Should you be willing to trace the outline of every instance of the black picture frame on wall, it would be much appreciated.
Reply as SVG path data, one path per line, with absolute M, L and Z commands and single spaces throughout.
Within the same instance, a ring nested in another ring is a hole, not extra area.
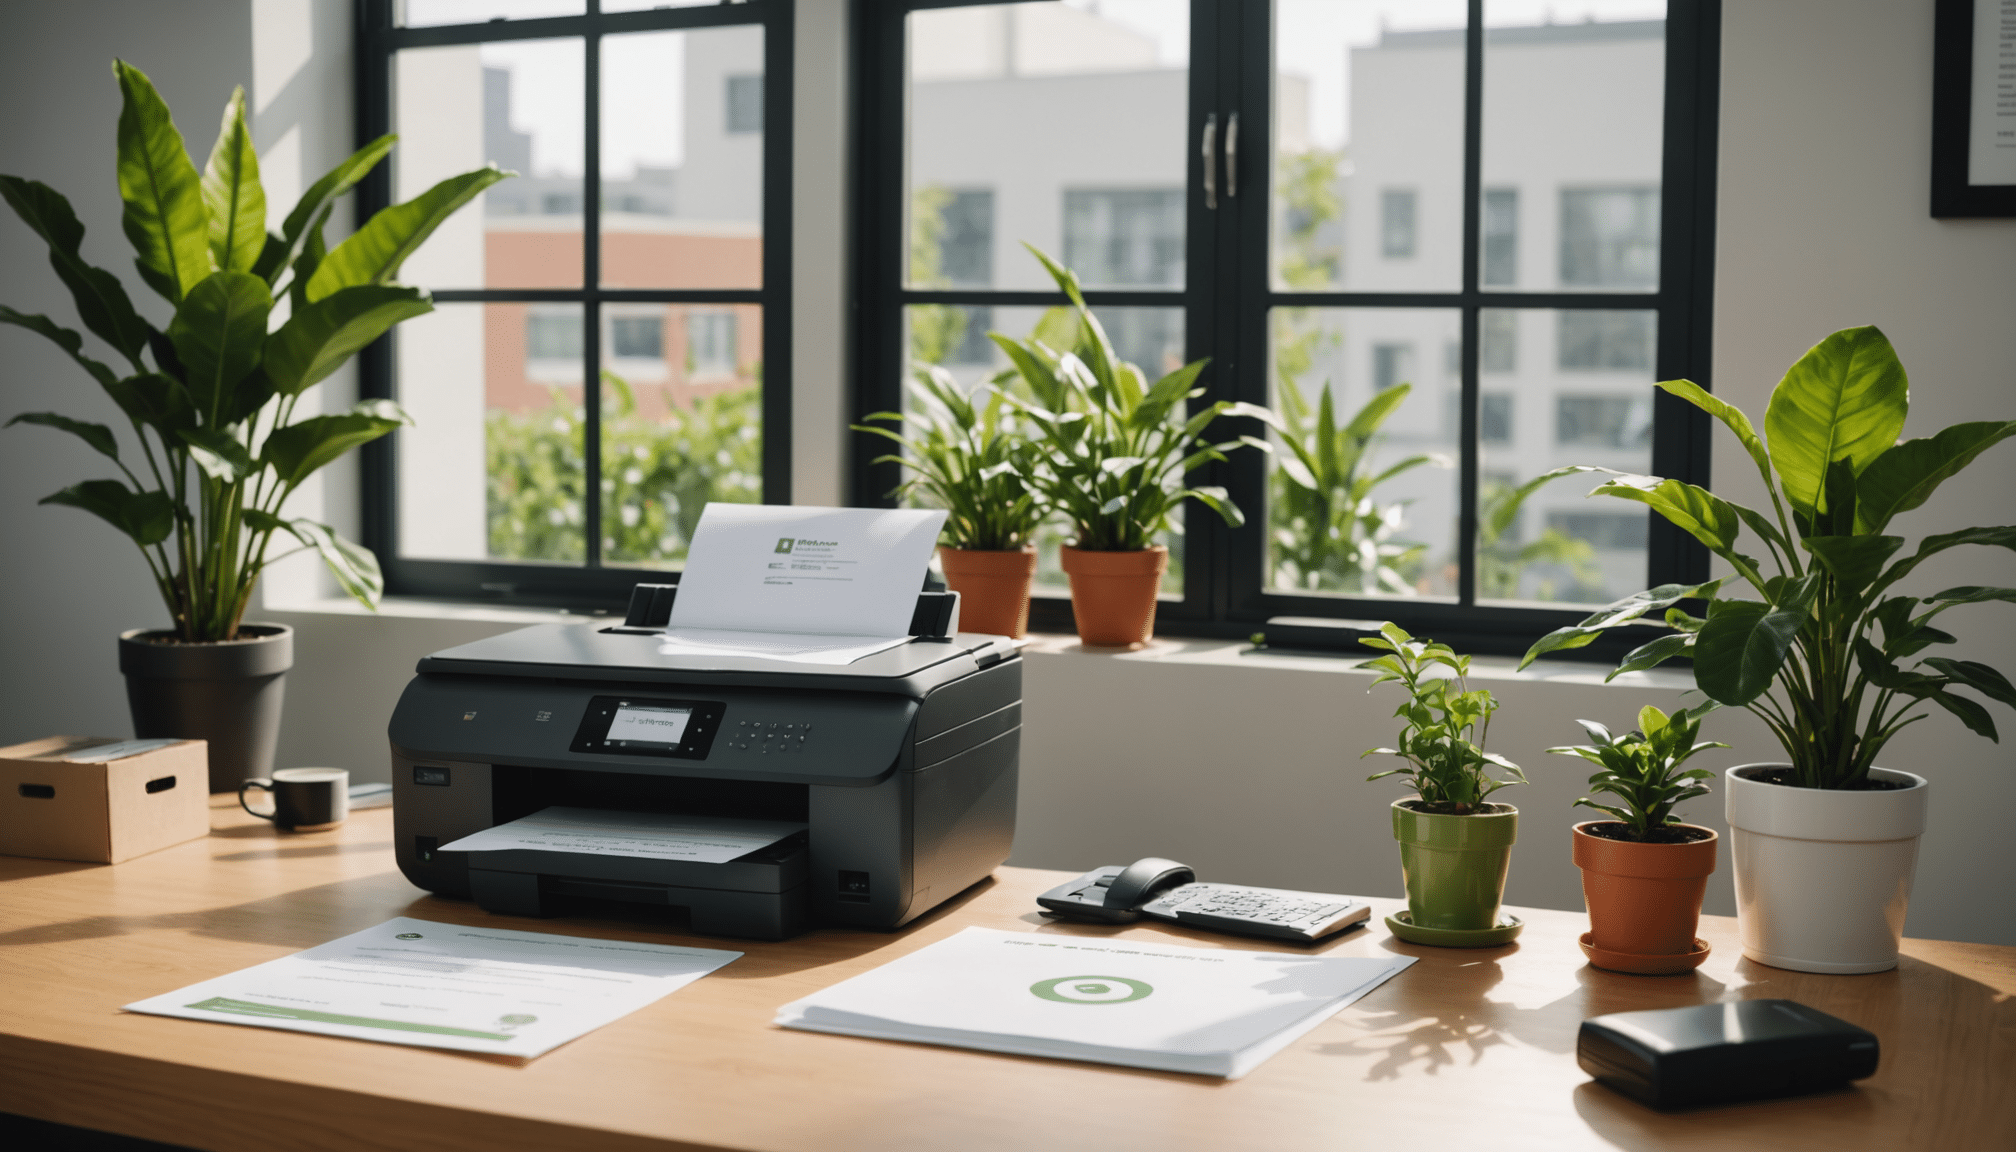
M 1998 11 L 2004 44 L 2016 47 L 2016 0 L 1937 0 L 1935 16 L 1931 205 L 1929 214 L 1936 218 L 2016 218 L 2016 184 L 1973 184 L 1970 179 L 1974 131 L 1977 12 Z M 1997 90 L 1997 101 L 2016 101 L 2016 58 L 1999 69 L 2008 88 Z M 2011 110 L 2009 129 L 2016 133 L 2016 110 Z

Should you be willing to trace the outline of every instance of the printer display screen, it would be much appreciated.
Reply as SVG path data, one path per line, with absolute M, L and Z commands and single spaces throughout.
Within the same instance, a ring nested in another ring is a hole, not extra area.
M 616 709 L 604 739 L 611 745 L 619 747 L 635 743 L 662 746 L 673 746 L 681 744 L 692 715 L 692 708 L 641 704 L 627 704 Z

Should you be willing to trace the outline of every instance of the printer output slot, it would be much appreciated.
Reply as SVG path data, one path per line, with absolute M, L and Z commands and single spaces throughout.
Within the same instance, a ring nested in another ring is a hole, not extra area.
M 808 822 L 808 786 L 804 784 L 570 769 L 535 768 L 499 764 L 492 768 L 492 824 L 501 824 L 553 806 Z

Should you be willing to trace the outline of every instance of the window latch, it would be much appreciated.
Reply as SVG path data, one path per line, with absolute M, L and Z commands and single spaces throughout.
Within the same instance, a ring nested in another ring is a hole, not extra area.
M 1201 148 L 1203 163 L 1203 187 L 1207 209 L 1215 210 L 1217 206 L 1216 155 L 1217 113 L 1210 113 L 1207 118 L 1202 131 Z

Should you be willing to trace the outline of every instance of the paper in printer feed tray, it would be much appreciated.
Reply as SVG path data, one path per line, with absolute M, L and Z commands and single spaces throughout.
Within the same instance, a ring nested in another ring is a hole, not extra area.
M 1238 1078 L 1414 962 L 1413 957 L 1335 957 L 1176 947 L 1123 940 L 968 928 L 954 936 L 781 1008 L 774 1023 L 790 1028 Z
M 771 845 L 808 828 L 805 823 L 554 806 L 522 818 L 488 828 L 442 846 L 441 851 L 539 850 L 701 863 L 726 863 Z

